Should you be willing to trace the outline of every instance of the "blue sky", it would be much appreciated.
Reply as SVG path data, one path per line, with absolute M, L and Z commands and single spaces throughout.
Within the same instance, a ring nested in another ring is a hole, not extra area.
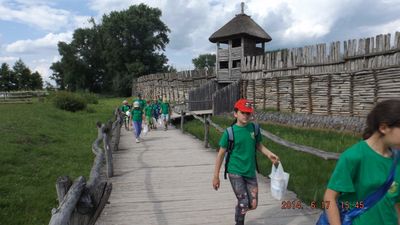
M 180 70 L 193 68 L 191 59 L 205 53 L 215 53 L 216 46 L 208 41 L 209 36 L 240 12 L 240 0 L 151 0 L 147 1 L 127 0 L 89 0 L 85 1 L 71 0 L 0 0 L 0 63 L 6 62 L 11 66 L 20 58 L 34 71 L 39 71 L 47 82 L 52 72 L 49 68 L 52 62 L 59 60 L 57 45 L 59 41 L 70 42 L 75 28 L 90 26 L 87 21 L 92 16 L 99 22 L 103 14 L 107 14 L 113 10 L 123 10 L 134 4 L 144 3 L 152 7 L 158 7 L 163 11 L 162 19 L 171 31 L 169 35 L 170 41 L 165 52 L 169 60 L 169 64 Z M 268 50 L 280 48 L 301 47 L 306 45 L 370 37 L 385 33 L 391 33 L 393 38 L 395 32 L 400 30 L 400 0 L 260 0 L 242 0 L 246 4 L 245 13 L 249 15 L 274 39 L 266 45 Z

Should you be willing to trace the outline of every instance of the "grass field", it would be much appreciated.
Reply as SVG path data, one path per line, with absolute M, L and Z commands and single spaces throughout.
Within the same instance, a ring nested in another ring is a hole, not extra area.
M 263 137 L 263 144 L 273 152 L 277 154 L 280 158 L 285 170 L 290 173 L 290 179 L 288 188 L 296 193 L 298 198 L 309 204 L 312 201 L 321 202 L 326 186 L 327 182 L 336 163 L 336 160 L 324 160 L 315 156 L 305 153 L 299 152 L 277 144 Z M 360 137 L 332 131 L 316 130 L 275 125 L 271 124 L 260 124 L 263 129 L 287 140 L 295 143 L 313 147 L 328 151 L 337 152 L 341 152 L 358 141 Z M 203 126 L 201 122 L 197 120 L 192 120 L 186 123 L 184 129 L 199 138 L 203 140 L 204 134 Z M 259 153 L 257 157 L 260 172 L 264 175 L 269 175 L 272 166 L 269 160 L 268 160 Z M 234 118 L 215 116 L 211 119 L 224 128 L 230 126 Z M 218 142 L 222 134 L 210 127 L 210 143 L 214 148 L 218 148 Z
M 67 175 L 74 179 L 81 175 L 88 177 L 93 162 L 94 156 L 91 150 L 91 145 L 97 136 L 96 121 L 105 122 L 111 118 L 114 108 L 120 104 L 121 99 L 100 99 L 97 105 L 88 105 L 88 109 L 74 113 L 61 110 L 56 108 L 49 102 L 35 102 L 31 104 L 0 104 L 0 195 L 0 225 L 39 225 L 48 224 L 52 208 L 57 206 L 55 184 L 57 177 Z

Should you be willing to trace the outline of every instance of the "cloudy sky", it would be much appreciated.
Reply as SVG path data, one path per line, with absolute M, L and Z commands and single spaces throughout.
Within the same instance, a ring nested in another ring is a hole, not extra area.
M 266 45 L 269 50 L 281 48 L 300 47 L 306 45 L 375 36 L 384 33 L 392 33 L 392 40 L 395 32 L 400 30 L 400 0 L 260 0 L 151 0 L 147 1 L 127 0 L 12 0 L 0 0 L 0 63 L 6 62 L 11 66 L 20 58 L 34 71 L 39 71 L 47 82 L 52 71 L 48 68 L 52 62 L 59 60 L 57 45 L 59 41 L 70 42 L 75 28 L 89 26 L 88 19 L 93 16 L 98 22 L 103 14 L 107 14 L 111 11 L 127 9 L 132 4 L 144 3 L 152 7 L 159 7 L 162 11 L 162 21 L 172 30 L 169 35 L 170 41 L 167 47 L 166 52 L 170 64 L 180 70 L 193 68 L 191 59 L 201 54 L 215 52 L 215 45 L 208 41 L 209 36 L 240 12 L 240 2 L 245 1 L 245 13 L 251 16 L 274 40 Z

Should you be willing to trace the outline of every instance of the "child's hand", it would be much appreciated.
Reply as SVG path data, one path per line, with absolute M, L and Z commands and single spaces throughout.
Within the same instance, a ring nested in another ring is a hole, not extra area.
M 268 154 L 268 157 L 274 165 L 275 164 L 276 164 L 280 161 L 278 156 L 271 152 Z
M 220 186 L 220 182 L 219 177 L 214 177 L 213 180 L 213 188 L 216 190 L 218 190 Z

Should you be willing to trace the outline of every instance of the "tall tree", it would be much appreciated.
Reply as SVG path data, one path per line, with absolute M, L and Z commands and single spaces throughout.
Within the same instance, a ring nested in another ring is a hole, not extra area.
M 119 94 L 130 94 L 133 78 L 145 74 L 160 72 L 166 69 L 163 65 L 167 63 L 167 57 L 160 52 L 165 50 L 166 45 L 169 41 L 167 34 L 169 31 L 168 27 L 160 20 L 161 12 L 158 8 L 151 8 L 143 4 L 130 6 L 127 10 L 119 12 L 113 12 L 108 15 L 103 16 L 102 30 L 104 41 L 105 56 L 107 63 L 107 70 L 113 81 L 114 89 L 122 91 Z
M 35 72 L 31 74 L 30 79 L 29 85 L 29 89 L 34 90 L 39 90 L 43 89 L 43 80 L 40 74 L 36 71 Z
M 169 41 L 167 35 L 169 31 L 168 27 L 160 20 L 161 12 L 158 8 L 151 8 L 143 4 L 131 6 L 126 10 L 118 12 L 114 11 L 109 14 L 102 17 L 102 23 L 98 25 L 91 18 L 92 28 L 80 29 L 75 30 L 71 44 L 60 42 L 58 45 L 59 52 L 62 57 L 60 61 L 55 63 L 51 67 L 54 73 L 52 77 L 60 87 L 63 86 L 69 90 L 86 89 L 97 92 L 111 92 L 123 95 L 129 95 L 131 90 L 132 82 L 133 78 L 145 74 L 160 72 L 165 71 L 169 68 L 165 65 L 167 61 L 165 56 L 162 52 Z
M 0 91 L 9 91 L 10 89 L 10 76 L 11 72 L 8 64 L 3 62 L 0 68 Z
M 18 90 L 28 90 L 30 81 L 31 72 L 30 70 L 21 59 L 20 59 L 16 61 L 13 67 L 13 72 L 18 82 Z
M 208 68 L 216 66 L 215 65 L 216 59 L 216 55 L 214 54 L 201 54 L 196 58 L 192 59 L 193 65 L 194 65 L 196 69 L 203 69 L 206 67 Z
M 51 76 L 50 75 L 50 79 L 54 80 L 56 84 L 60 90 L 65 90 L 65 79 L 63 70 L 62 66 L 64 65 L 59 61 L 54 63 L 53 63 L 50 68 L 53 72 Z M 48 82 L 47 81 L 46 86 L 48 86 Z
M 9 91 L 18 90 L 18 80 L 13 71 L 12 71 L 7 63 L 4 63 L 1 65 L 0 72 L 2 90 L 5 91 Z

